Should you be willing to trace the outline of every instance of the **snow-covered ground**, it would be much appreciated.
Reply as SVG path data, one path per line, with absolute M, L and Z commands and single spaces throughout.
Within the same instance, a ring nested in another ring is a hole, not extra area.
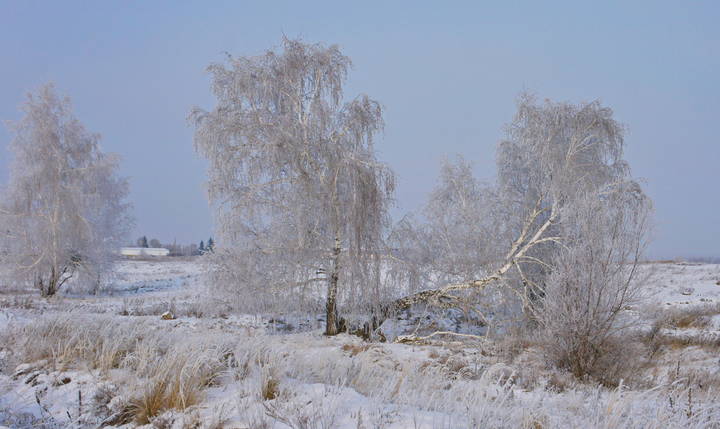
M 720 302 L 720 264 L 679 263 L 656 263 L 642 265 L 641 268 L 644 274 L 648 275 L 648 290 L 651 300 L 661 305 L 681 307 L 685 306 Z
M 32 294 L 0 295 L 0 427 L 134 427 L 142 424 L 142 408 L 153 408 L 152 393 L 158 382 L 179 383 L 173 394 L 187 407 L 161 410 L 148 427 L 302 428 L 437 428 L 523 427 L 532 428 L 577 427 L 719 427 L 720 409 L 714 392 L 720 387 L 720 344 L 700 339 L 720 333 L 720 307 L 711 307 L 720 302 L 720 264 L 645 264 L 641 269 L 649 275 L 649 305 L 638 314 L 650 323 L 667 314 L 679 319 L 663 328 L 668 333 L 687 336 L 689 340 L 662 344 L 652 365 L 644 369 L 647 384 L 632 390 L 622 387 L 612 389 L 576 382 L 568 375 L 549 369 L 532 346 L 510 353 L 503 338 L 423 344 L 367 343 L 352 335 L 324 336 L 319 325 L 298 331 L 254 315 L 235 315 L 203 285 L 202 265 L 196 261 L 126 261 L 119 263 L 110 289 L 97 296 L 61 296 L 46 301 Z M 682 319 L 689 308 L 699 308 L 704 323 Z M 198 381 L 197 391 L 181 380 Z M 160 317 L 167 311 L 173 316 L 167 320 Z
M 157 262 L 150 259 L 143 260 L 125 260 L 117 263 L 114 276 L 112 277 L 110 291 L 122 294 L 134 294 L 165 290 L 166 289 L 176 289 L 198 284 L 203 266 L 196 261 L 188 260 L 174 261 L 170 259 Z

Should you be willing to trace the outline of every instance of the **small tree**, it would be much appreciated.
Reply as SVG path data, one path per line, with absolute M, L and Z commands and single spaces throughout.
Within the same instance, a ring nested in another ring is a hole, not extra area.
M 209 252 L 213 252 L 215 244 L 214 245 L 214 240 L 210 237 L 207 242 L 206 251 Z
M 242 281 L 237 287 L 257 286 L 258 296 L 277 292 L 290 307 L 289 295 L 297 297 L 300 305 L 307 304 L 312 284 L 325 283 L 326 334 L 333 335 L 339 332 L 338 301 L 348 306 L 380 300 L 380 248 L 394 182 L 391 171 L 375 159 L 374 136 L 384 127 L 380 104 L 365 95 L 343 104 L 343 86 L 351 60 L 335 46 L 314 45 L 284 38 L 282 52 L 270 52 L 258 57 L 229 58 L 229 65 L 213 64 L 209 69 L 213 78 L 213 91 L 218 99 L 216 108 L 209 112 L 197 109 L 191 115 L 197 127 L 195 142 L 197 150 L 209 160 L 209 194 L 216 211 L 218 229 L 228 253 L 215 256 L 215 274 L 225 276 L 224 283 Z
M 141 236 L 143 237 L 138 238 L 137 242 L 137 246 L 143 248 L 147 248 L 149 247 L 147 237 L 145 236 Z
M 498 202 L 495 188 L 474 178 L 470 163 L 459 155 L 454 162 L 446 161 L 442 164 L 439 183 L 431 193 L 422 213 L 425 222 L 420 222 L 409 216 L 402 219 L 394 229 L 390 237 L 391 246 L 394 250 L 394 261 L 403 261 L 406 265 L 393 274 L 401 273 L 411 265 L 416 280 L 426 284 L 444 285 L 449 283 L 469 281 L 486 275 L 488 266 L 503 257 L 498 254 L 498 246 L 492 245 L 500 229 L 500 218 L 496 213 Z
M 203 241 L 201 239 L 198 249 L 199 253 L 202 254 L 205 252 L 205 246 Z
M 35 285 L 45 297 L 53 295 L 69 280 L 75 276 L 93 283 L 108 269 L 120 243 L 130 227 L 129 206 L 125 201 L 128 191 L 127 180 L 117 177 L 118 159 L 115 155 L 104 154 L 99 147 L 99 135 L 89 133 L 72 114 L 69 99 L 56 96 L 52 85 L 46 85 L 33 95 L 29 95 L 23 107 L 24 119 L 10 125 L 15 135 L 9 147 L 14 156 L 11 166 L 10 182 L 3 191 L 0 200 L 0 231 L 6 232 L 0 237 L 5 253 L 1 261 L 11 280 Z
M 635 317 L 628 317 L 623 311 L 640 303 L 642 298 L 642 280 L 637 277 L 637 268 L 645 246 L 649 224 L 650 204 L 640 189 L 631 184 L 612 184 L 600 195 L 586 194 L 565 211 L 560 221 L 564 232 L 563 246 L 552 256 L 552 270 L 544 283 L 542 303 L 537 312 L 538 320 L 544 331 L 542 346 L 552 363 L 568 369 L 577 377 L 590 376 L 606 384 L 615 384 L 634 363 L 633 348 L 622 342 L 623 334 L 636 323 Z
M 157 239 L 154 238 L 149 241 L 149 247 L 158 248 L 162 247 L 162 245 L 158 239 Z

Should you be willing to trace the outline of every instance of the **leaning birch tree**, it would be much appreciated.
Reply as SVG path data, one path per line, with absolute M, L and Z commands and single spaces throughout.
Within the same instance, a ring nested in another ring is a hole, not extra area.
M 427 225 L 401 224 L 395 248 L 417 248 L 420 241 L 426 249 L 401 262 L 416 271 L 433 272 L 436 279 L 453 279 L 453 283 L 435 284 L 396 299 L 385 308 L 386 312 L 406 309 L 419 302 L 442 307 L 456 306 L 462 293 L 477 293 L 492 284 L 499 284 L 518 296 L 527 311 L 534 312 L 538 301 L 545 295 L 546 284 L 552 273 L 558 276 L 557 263 L 567 260 L 567 249 L 577 245 L 576 234 L 580 222 L 589 220 L 573 214 L 593 200 L 599 218 L 608 219 L 609 226 L 613 219 L 638 219 L 622 240 L 611 241 L 610 249 L 624 257 L 612 259 L 619 266 L 637 264 L 639 255 L 631 250 L 640 248 L 645 239 L 651 204 L 631 175 L 629 167 L 623 156 L 624 143 L 623 128 L 612 116 L 612 110 L 596 102 L 579 104 L 547 102 L 539 105 L 532 96 L 523 94 L 518 101 L 517 113 L 506 129 L 506 138 L 498 144 L 497 163 L 498 173 L 496 183 L 484 187 L 478 185 L 464 162 L 444 167 L 441 184 L 432 194 L 426 210 Z M 596 240 L 584 244 L 591 247 L 606 241 Z M 624 285 L 629 285 L 635 270 L 630 270 L 630 277 Z
M 118 156 L 102 153 L 99 144 L 100 135 L 88 132 L 74 116 L 69 99 L 56 95 L 53 85 L 48 83 L 35 94 L 30 94 L 21 109 L 25 115 L 20 121 L 9 124 L 15 135 L 9 146 L 13 157 L 10 169 L 10 180 L 0 196 L 0 237 L 2 273 L 7 276 L 6 282 L 19 285 L 32 284 L 45 296 L 52 296 L 71 279 L 96 285 L 99 279 L 109 268 L 120 243 L 124 239 L 132 220 L 128 214 L 129 206 L 125 201 L 128 191 L 128 181 L 117 176 Z
M 381 105 L 363 94 L 346 103 L 343 98 L 343 87 L 351 62 L 337 47 L 283 39 L 282 50 L 251 57 L 229 57 L 226 64 L 214 64 L 209 67 L 217 106 L 209 112 L 196 107 L 190 116 L 196 127 L 195 147 L 209 162 L 209 197 L 215 212 L 218 229 L 218 244 L 213 256 L 213 270 L 218 282 L 233 283 L 238 294 L 276 307 L 280 301 L 293 308 L 312 302 L 319 289 L 312 287 L 324 283 L 326 334 L 333 335 L 343 329 L 338 314 L 340 304 L 349 306 L 379 302 L 382 292 L 380 286 L 380 248 L 394 186 L 392 171 L 376 159 L 373 140 L 383 126 Z

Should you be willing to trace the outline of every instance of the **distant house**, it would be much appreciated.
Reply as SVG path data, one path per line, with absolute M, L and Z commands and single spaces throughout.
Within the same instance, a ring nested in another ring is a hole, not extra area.
M 165 248 L 154 248 L 132 247 L 124 247 L 120 249 L 120 254 L 124 256 L 168 256 L 170 252 Z

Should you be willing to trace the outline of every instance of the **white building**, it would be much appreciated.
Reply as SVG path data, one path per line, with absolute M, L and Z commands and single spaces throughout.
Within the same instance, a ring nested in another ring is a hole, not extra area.
M 169 256 L 169 250 L 165 248 L 154 248 L 132 247 L 124 247 L 120 249 L 120 254 L 124 256 Z

